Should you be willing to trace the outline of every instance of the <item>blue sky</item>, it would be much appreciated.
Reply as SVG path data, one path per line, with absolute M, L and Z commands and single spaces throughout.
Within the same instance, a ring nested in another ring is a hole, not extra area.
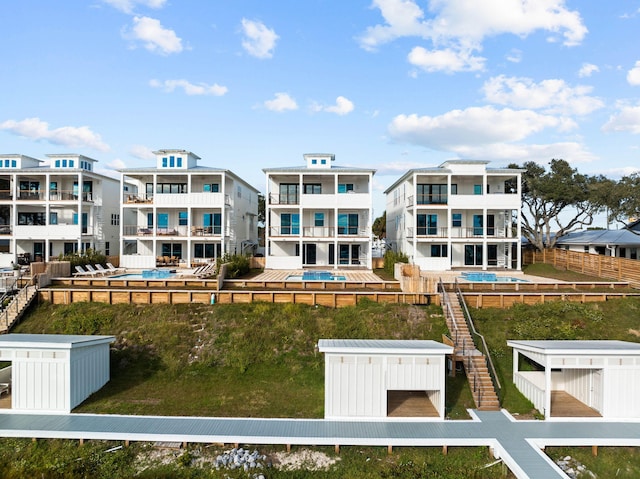
M 149 152 L 163 148 L 183 148 L 200 155 L 202 165 L 230 169 L 263 191 L 263 168 L 301 165 L 303 153 L 335 153 L 337 165 L 376 168 L 374 214 L 381 215 L 385 205 L 382 191 L 409 168 L 435 166 L 450 158 L 486 159 L 495 167 L 532 160 L 545 164 L 552 158 L 563 158 L 584 173 L 601 174 L 614 178 L 640 170 L 640 1 L 469 0 L 271 0 L 64 0 L 23 0 L 0 3 L 4 37 L 0 49 L 0 152 L 24 154 L 43 159 L 47 153 L 79 153 L 97 159 L 104 173 L 115 175 L 116 168 L 154 165 Z

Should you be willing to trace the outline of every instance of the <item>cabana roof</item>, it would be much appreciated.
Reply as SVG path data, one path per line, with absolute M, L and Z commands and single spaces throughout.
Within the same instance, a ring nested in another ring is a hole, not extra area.
M 525 351 L 529 351 L 544 354 L 549 354 L 558 355 L 562 354 L 567 355 L 579 354 L 583 355 L 586 353 L 594 355 L 640 355 L 640 343 L 614 340 L 509 340 L 506 345 Z

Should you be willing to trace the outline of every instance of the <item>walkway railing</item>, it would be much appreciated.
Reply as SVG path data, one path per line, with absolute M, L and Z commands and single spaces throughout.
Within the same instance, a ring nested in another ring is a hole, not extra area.
M 490 352 L 485 340 L 484 336 L 477 332 L 458 283 L 456 278 L 454 284 L 456 294 L 463 309 L 463 313 L 476 347 L 485 357 L 490 375 L 497 395 L 499 400 L 502 401 L 502 388 L 492 360 Z

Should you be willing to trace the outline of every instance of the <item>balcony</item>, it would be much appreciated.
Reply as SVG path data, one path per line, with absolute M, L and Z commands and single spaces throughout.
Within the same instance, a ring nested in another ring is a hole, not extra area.
M 44 190 L 19 190 L 17 200 L 45 200 L 47 196 L 47 192 Z
M 11 235 L 12 233 L 12 229 L 10 225 L 0 225 L 0 235 Z
M 289 237 L 293 238 L 296 237 L 300 237 L 300 226 L 271 226 L 269 229 L 269 235 L 272 237 Z
M 330 238 L 335 236 L 335 227 L 303 226 L 303 236 L 305 237 L 326 238 Z
M 198 226 L 196 225 L 189 227 L 181 225 L 163 228 L 151 227 L 144 225 L 123 225 L 123 235 L 127 236 L 148 237 L 159 236 L 186 237 L 222 237 L 221 226 Z
M 417 194 L 416 197 L 417 205 L 446 205 L 448 202 L 448 194 Z
M 361 238 L 364 237 L 368 238 L 372 235 L 368 232 L 366 228 L 360 228 L 356 226 L 351 226 L 347 227 L 338 227 L 338 237 L 357 237 Z
M 123 196 L 123 203 L 126 204 L 152 204 L 153 202 L 153 197 L 148 198 L 140 197 L 142 196 L 130 195 L 128 194 Z
M 79 197 L 77 191 L 59 190 L 50 190 L 49 195 L 49 201 L 78 201 Z M 87 202 L 93 202 L 93 192 L 82 192 L 82 201 Z
M 276 194 L 269 194 L 269 205 L 300 205 L 300 196 L 297 194 L 282 195 Z
M 8 200 L 12 199 L 13 195 L 13 192 L 10 190 L 0 190 L 0 200 Z

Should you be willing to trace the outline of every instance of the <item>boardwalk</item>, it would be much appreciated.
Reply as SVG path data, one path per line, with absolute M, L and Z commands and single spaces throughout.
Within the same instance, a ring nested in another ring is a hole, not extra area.
M 294 419 L 212 418 L 96 415 L 82 414 L 48 415 L 0 414 L 0 436 L 11 437 L 81 439 L 243 444 L 261 445 L 274 444 L 332 446 L 350 445 L 373 446 L 487 446 L 492 448 L 497 457 L 501 457 L 518 478 L 555 479 L 568 477 L 539 450 L 546 446 L 640 446 L 640 423 L 619 423 L 600 420 L 573 422 L 549 421 L 515 421 L 505 412 L 472 411 L 473 421 L 339 421 Z

